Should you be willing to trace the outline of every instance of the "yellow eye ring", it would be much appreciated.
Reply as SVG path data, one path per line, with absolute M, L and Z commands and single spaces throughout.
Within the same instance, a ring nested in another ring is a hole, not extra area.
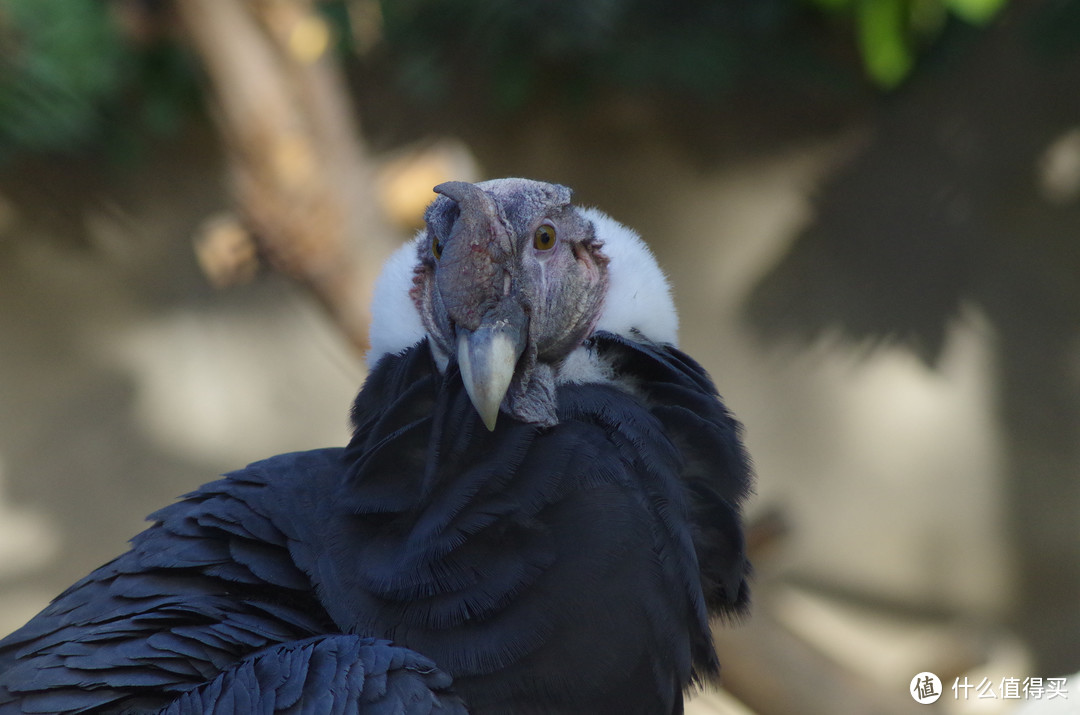
M 557 235 L 555 227 L 549 223 L 544 223 L 537 228 L 534 234 L 533 244 L 535 249 L 542 251 L 547 251 L 552 249 L 556 244 Z
M 436 260 L 440 260 L 442 253 L 442 245 L 438 237 L 437 235 L 432 234 L 431 250 L 432 254 Z

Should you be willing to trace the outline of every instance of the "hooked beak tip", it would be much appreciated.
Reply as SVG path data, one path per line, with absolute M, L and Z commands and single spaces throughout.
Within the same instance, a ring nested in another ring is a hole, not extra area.
M 470 399 L 488 430 L 494 431 L 502 402 L 513 378 L 515 367 L 522 348 L 505 330 L 484 326 L 474 332 L 459 328 L 457 349 L 459 366 L 463 382 Z

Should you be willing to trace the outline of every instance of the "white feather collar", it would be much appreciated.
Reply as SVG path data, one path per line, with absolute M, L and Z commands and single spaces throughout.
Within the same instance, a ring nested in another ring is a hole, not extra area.
M 595 330 L 614 333 L 632 340 L 648 340 L 656 343 L 677 345 L 678 318 L 668 281 L 648 247 L 636 233 L 597 209 L 578 209 L 594 225 L 596 237 L 603 242 L 602 251 L 608 258 L 609 287 Z M 384 355 L 401 353 L 426 336 L 418 311 L 410 295 L 420 242 L 426 241 L 423 229 L 415 238 L 398 249 L 385 264 L 374 288 L 368 367 L 373 367 Z

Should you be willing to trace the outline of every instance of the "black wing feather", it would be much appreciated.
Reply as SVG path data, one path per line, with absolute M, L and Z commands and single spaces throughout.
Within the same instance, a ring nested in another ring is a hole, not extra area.
M 482 427 L 453 363 L 440 374 L 426 342 L 378 363 L 353 406 L 355 437 L 346 449 L 280 455 L 215 481 L 151 516 L 156 523 L 133 540 L 131 550 L 71 587 L 26 626 L 0 641 L 0 712 L 221 712 L 465 712 L 449 679 L 478 713 L 681 712 L 681 688 L 718 670 L 708 625 L 709 613 L 738 612 L 747 603 L 747 575 L 739 505 L 750 489 L 750 468 L 734 422 L 705 371 L 676 349 L 599 334 L 589 344 L 625 384 L 560 385 L 558 426 L 543 429 L 502 417 L 494 434 Z
M 301 455 L 284 455 L 207 486 L 154 515 L 156 524 L 132 540 L 132 549 L 65 591 L 35 619 L 0 642 L 0 711 L 65 713 L 89 710 L 161 707 L 253 652 L 336 630 L 318 601 L 309 581 L 290 556 L 288 536 L 265 515 L 280 507 L 272 503 L 280 497 L 265 478 L 304 479 L 324 470 L 340 470 L 340 449 Z
M 426 658 L 388 642 L 348 635 L 329 635 L 279 645 L 248 655 L 209 682 L 185 693 L 163 710 L 161 715 L 196 715 L 213 711 L 229 713 L 363 713 L 367 715 L 462 715 L 466 712 L 459 698 L 449 692 L 450 678 Z

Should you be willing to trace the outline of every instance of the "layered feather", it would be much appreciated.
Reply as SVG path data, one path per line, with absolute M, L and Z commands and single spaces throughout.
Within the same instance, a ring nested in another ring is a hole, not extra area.
M 709 612 L 736 612 L 746 604 L 748 566 L 743 552 L 739 504 L 749 488 L 749 466 L 734 423 L 701 367 L 673 348 L 634 342 L 612 334 L 597 334 L 585 347 L 619 376 L 616 382 L 559 386 L 560 424 L 548 430 L 506 419 L 493 434 L 482 427 L 453 367 L 440 373 L 425 341 L 379 362 L 353 406 L 356 436 L 347 448 L 277 456 L 219 480 L 152 516 L 157 523 L 134 539 L 130 551 L 71 587 L 30 623 L 0 642 L 0 712 L 148 712 L 171 704 L 172 712 L 195 712 L 215 704 L 221 712 L 284 712 L 300 703 L 324 703 L 311 712 L 338 712 L 340 702 L 365 704 L 361 712 L 380 712 L 377 703 L 410 702 L 418 708 L 460 708 L 455 689 L 476 713 L 680 712 L 682 688 L 717 669 L 708 628 Z

